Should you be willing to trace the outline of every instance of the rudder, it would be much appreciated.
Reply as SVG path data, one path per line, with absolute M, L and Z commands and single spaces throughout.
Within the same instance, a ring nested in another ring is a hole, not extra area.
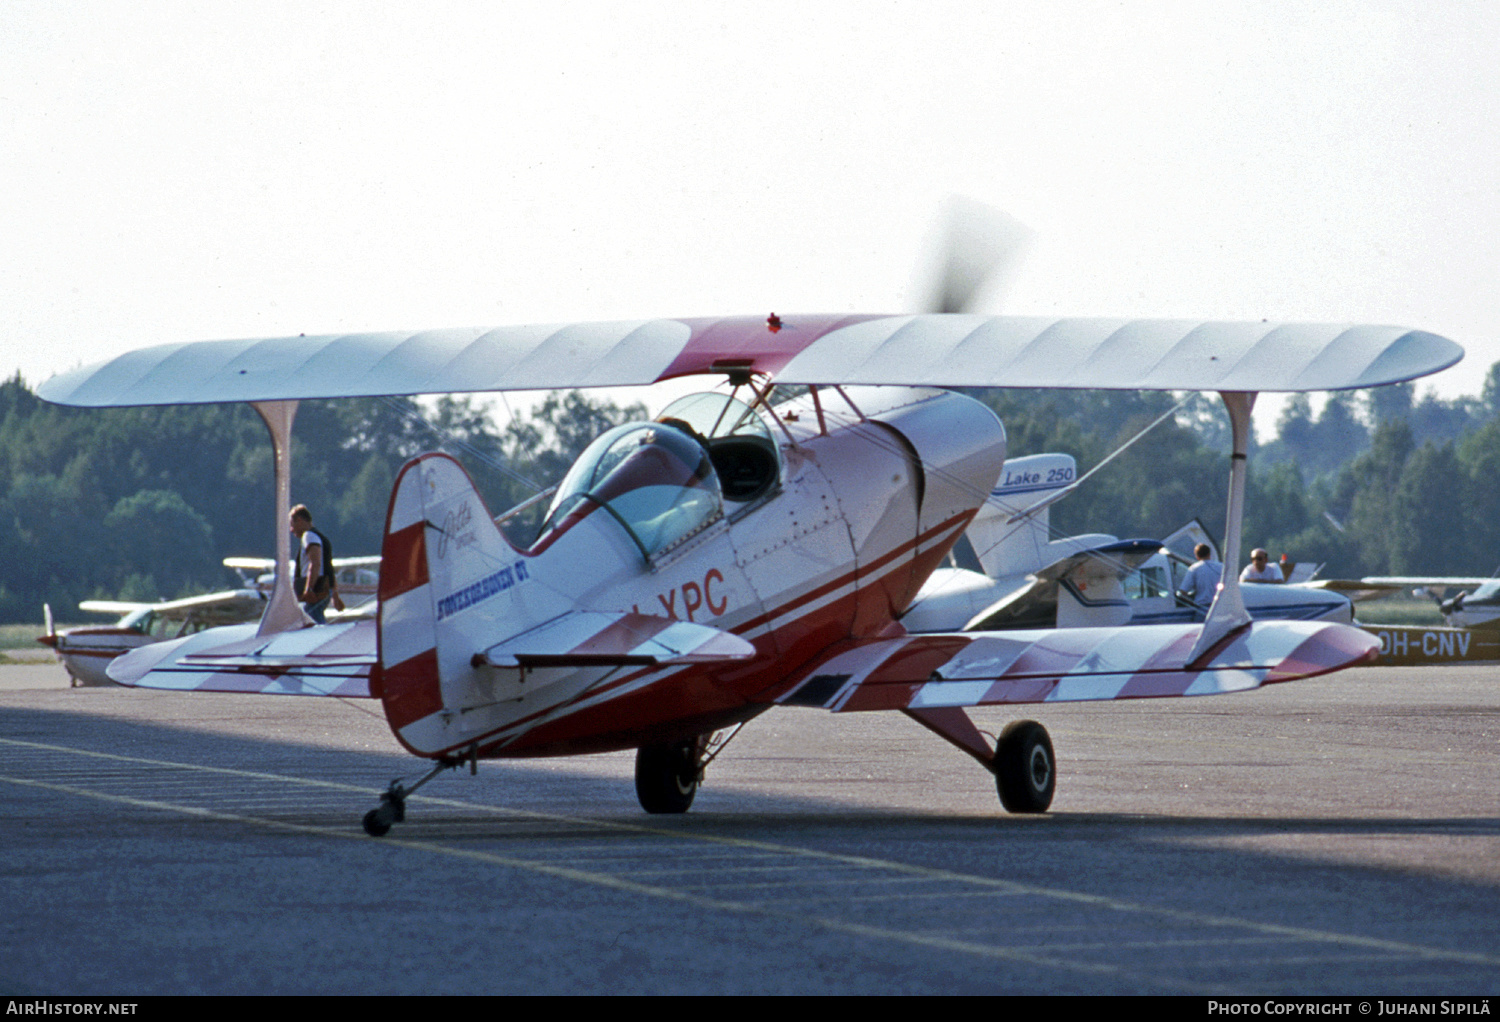
M 483 624 L 459 613 L 528 580 L 526 560 L 501 534 L 464 469 L 449 456 L 433 452 L 416 458 L 402 468 L 392 492 L 383 539 L 379 613 L 380 691 L 388 721 L 400 740 L 418 754 L 434 751 L 407 729 L 445 708 L 465 703 L 465 690 L 473 685 L 472 655 L 483 646 L 486 634 L 466 635 Z

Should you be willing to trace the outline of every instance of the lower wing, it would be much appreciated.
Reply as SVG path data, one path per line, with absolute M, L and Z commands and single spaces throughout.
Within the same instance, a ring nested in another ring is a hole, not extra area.
M 125 686 L 186 691 L 203 691 L 370 698 L 370 673 L 376 659 L 376 623 L 372 618 L 259 636 L 256 623 L 208 630 L 183 639 L 143 646 L 112 661 L 107 671 L 111 679 Z
M 1326 673 L 1374 659 L 1380 643 L 1374 636 L 1348 625 L 1295 621 L 1256 621 L 1239 629 L 1192 664 L 1186 662 L 1203 626 L 1195 624 L 1027 631 L 924 634 L 843 644 L 811 670 L 805 670 L 791 689 L 776 701 L 786 705 L 816 706 L 839 712 L 1223 694 Z

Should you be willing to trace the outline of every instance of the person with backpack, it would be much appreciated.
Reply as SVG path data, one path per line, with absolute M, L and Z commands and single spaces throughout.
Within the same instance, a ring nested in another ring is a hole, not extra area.
M 290 512 L 290 527 L 299 542 L 293 581 L 295 591 L 307 614 L 315 623 L 322 624 L 330 600 L 336 609 L 342 611 L 344 604 L 337 590 L 331 545 L 326 536 L 313 527 L 312 514 L 306 506 L 298 504 Z

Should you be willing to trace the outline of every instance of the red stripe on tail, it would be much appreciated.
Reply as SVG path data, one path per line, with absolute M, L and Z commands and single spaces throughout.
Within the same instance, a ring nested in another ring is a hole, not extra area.
M 418 522 L 397 532 L 386 534 L 383 541 L 379 591 L 379 600 L 386 601 L 426 584 L 429 580 L 425 545 L 426 523 Z

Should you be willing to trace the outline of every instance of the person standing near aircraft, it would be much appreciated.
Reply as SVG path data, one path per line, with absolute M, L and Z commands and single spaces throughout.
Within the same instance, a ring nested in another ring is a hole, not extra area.
M 1212 549 L 1207 543 L 1200 543 L 1193 549 L 1197 561 L 1186 571 L 1178 596 L 1193 606 L 1197 612 L 1206 615 L 1222 578 L 1223 567 L 1222 563 L 1211 559 Z
M 1239 581 L 1246 582 L 1271 583 L 1280 583 L 1285 580 L 1280 566 L 1269 564 L 1269 556 L 1266 550 L 1259 548 L 1252 551 L 1251 562 L 1242 572 Z
M 331 545 L 323 534 L 313 527 L 312 514 L 306 506 L 298 504 L 290 513 L 290 528 L 300 543 L 294 575 L 294 586 L 307 614 L 315 623 L 322 624 L 327 606 L 331 600 L 337 610 L 344 610 L 344 604 L 337 592 L 335 575 L 333 570 Z

